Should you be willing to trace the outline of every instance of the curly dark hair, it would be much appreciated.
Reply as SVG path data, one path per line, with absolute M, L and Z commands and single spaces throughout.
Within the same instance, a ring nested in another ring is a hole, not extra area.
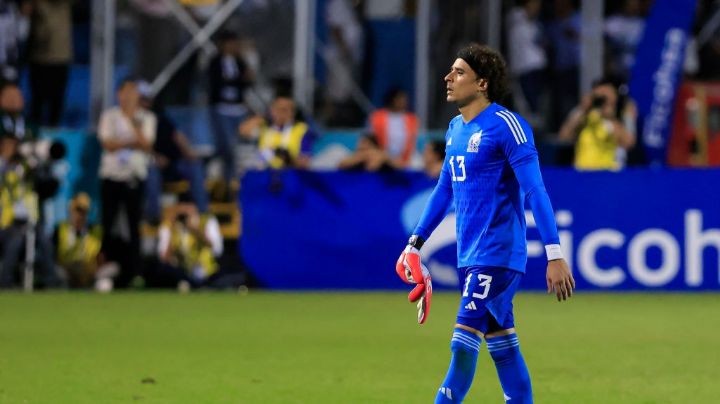
M 475 43 L 471 43 L 460 50 L 457 54 L 457 58 L 463 59 L 472 69 L 480 79 L 486 79 L 488 82 L 487 99 L 492 102 L 502 101 L 508 92 L 507 83 L 507 70 L 505 60 L 499 52 L 488 46 Z

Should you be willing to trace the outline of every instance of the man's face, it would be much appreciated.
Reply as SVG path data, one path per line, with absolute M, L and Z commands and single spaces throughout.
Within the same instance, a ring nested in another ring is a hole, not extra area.
M 80 207 L 76 207 L 71 210 L 71 221 L 74 226 L 78 228 L 84 227 L 87 222 L 87 215 L 88 213 L 86 209 Z
M 138 106 L 140 98 L 136 83 L 132 82 L 126 82 L 118 91 L 118 101 L 121 107 L 126 108 L 134 108 Z
M 7 160 L 12 158 L 17 153 L 19 142 L 16 138 L 12 137 L 2 137 L 0 140 L 0 158 Z
M 392 109 L 395 111 L 404 111 L 408 109 L 408 98 L 407 94 L 403 93 L 398 93 L 394 98 L 392 104 Z
M 289 98 L 282 97 L 275 99 L 271 107 L 270 112 L 273 125 L 283 126 L 293 121 L 295 113 L 294 101 Z
M 444 78 L 446 85 L 447 93 L 447 101 L 457 103 L 459 107 L 465 106 L 480 96 L 482 91 L 487 89 L 487 82 L 483 79 L 478 80 L 477 75 L 463 59 L 457 58 L 453 64 L 450 71 Z
M 24 105 L 24 100 L 21 92 L 19 88 L 15 86 L 11 85 L 6 87 L 5 87 L 0 95 L 0 109 L 5 111 L 15 113 L 19 113 L 23 111 Z

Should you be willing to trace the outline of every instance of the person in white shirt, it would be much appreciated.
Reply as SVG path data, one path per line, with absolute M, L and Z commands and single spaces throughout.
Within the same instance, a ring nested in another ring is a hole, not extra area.
M 538 18 L 541 6 L 541 0 L 522 0 L 520 5 L 511 9 L 506 18 L 507 24 L 509 67 L 513 76 L 519 83 L 525 100 L 531 112 L 537 113 L 541 96 L 544 90 L 545 76 L 545 71 L 547 64 L 546 52 L 543 46 L 543 40 L 541 28 Z
M 106 260 L 117 262 L 120 266 L 120 272 L 114 286 L 121 287 L 127 286 L 134 276 L 140 262 L 140 242 L 139 227 L 142 211 L 144 182 L 147 176 L 150 155 L 155 138 L 157 120 L 153 113 L 140 107 L 139 102 L 140 97 L 136 81 L 126 78 L 117 89 L 118 106 L 108 109 L 102 113 L 98 130 L 98 138 L 103 150 L 100 166 L 101 192 L 102 203 L 103 249 Z

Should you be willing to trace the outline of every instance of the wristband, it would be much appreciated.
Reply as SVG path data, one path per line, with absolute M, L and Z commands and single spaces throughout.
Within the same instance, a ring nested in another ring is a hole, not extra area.
M 408 246 L 409 245 L 419 250 L 420 250 L 423 245 L 424 245 L 425 241 L 423 238 L 417 235 L 413 235 L 409 238 L 408 242 Z
M 545 246 L 546 253 L 548 261 L 553 260 L 560 259 L 564 258 L 562 252 L 561 248 L 559 244 L 551 244 Z

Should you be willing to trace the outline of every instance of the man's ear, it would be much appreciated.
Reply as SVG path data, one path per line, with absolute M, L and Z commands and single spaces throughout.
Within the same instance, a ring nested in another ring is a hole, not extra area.
M 481 78 L 476 81 L 477 88 L 479 92 L 487 92 L 488 88 L 488 83 L 487 79 L 483 78 Z

